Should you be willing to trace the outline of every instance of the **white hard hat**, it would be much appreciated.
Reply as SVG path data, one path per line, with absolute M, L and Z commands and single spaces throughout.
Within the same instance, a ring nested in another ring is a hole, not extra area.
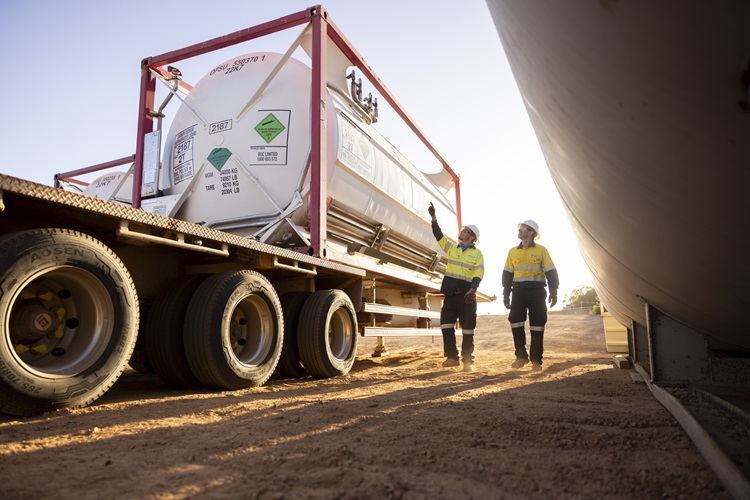
M 538 224 L 533 220 L 530 219 L 518 224 L 519 229 L 521 225 L 525 225 L 530 227 L 535 231 L 536 235 L 534 239 L 537 240 L 540 238 L 540 233 Z
M 478 243 L 480 232 L 477 226 L 475 225 L 468 225 L 464 227 L 466 227 L 468 228 L 474 233 L 475 237 L 475 243 Z

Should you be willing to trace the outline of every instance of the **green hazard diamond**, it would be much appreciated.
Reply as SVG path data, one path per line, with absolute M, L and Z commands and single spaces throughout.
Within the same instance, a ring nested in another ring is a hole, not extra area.
M 275 138 L 284 131 L 286 127 L 270 112 L 255 128 L 256 132 L 269 144 Z
M 207 159 L 219 172 L 223 167 L 232 154 L 227 148 L 214 148 L 209 155 Z

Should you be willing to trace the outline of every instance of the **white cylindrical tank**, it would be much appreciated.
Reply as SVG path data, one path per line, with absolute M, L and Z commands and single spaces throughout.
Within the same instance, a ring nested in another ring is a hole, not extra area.
M 163 161 L 167 175 L 164 190 L 168 196 L 189 192 L 176 214 L 177 218 L 231 232 L 260 238 L 286 217 L 302 228 L 308 223 L 307 202 L 309 191 L 310 115 L 310 68 L 291 57 L 263 89 L 263 85 L 283 57 L 275 53 L 254 53 L 235 58 L 214 68 L 196 84 L 177 112 L 167 136 Z M 457 226 L 455 209 L 443 191 L 410 163 L 372 127 L 349 97 L 329 87 L 325 125 L 328 130 L 328 184 L 329 218 L 335 213 L 353 216 L 351 224 L 381 225 L 395 235 L 430 248 L 436 245 L 428 221 L 427 208 L 433 201 L 443 228 L 451 235 Z
M 115 171 L 117 172 L 109 172 L 101 175 L 88 184 L 83 190 L 83 194 L 92 197 L 103 200 L 117 202 L 129 205 L 132 201 L 132 176 L 127 172 Z

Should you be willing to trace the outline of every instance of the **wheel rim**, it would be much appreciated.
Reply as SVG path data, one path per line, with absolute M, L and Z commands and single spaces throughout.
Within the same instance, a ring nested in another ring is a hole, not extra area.
M 267 302 L 261 297 L 257 295 L 251 295 L 242 299 L 234 308 L 229 327 L 229 340 L 233 352 L 238 361 L 247 366 L 256 366 L 262 364 L 271 353 L 274 343 L 274 332 L 273 311 Z
M 100 360 L 110 342 L 114 328 L 114 306 L 109 294 L 100 280 L 88 271 L 74 267 L 65 266 L 34 275 L 23 285 L 12 299 L 5 337 L 12 347 L 19 364 L 38 376 L 67 377 L 81 372 Z
M 327 334 L 328 336 L 328 342 L 332 356 L 338 360 L 343 360 L 347 358 L 351 350 L 354 333 L 350 316 L 344 308 L 338 308 L 333 313 L 331 317 Z

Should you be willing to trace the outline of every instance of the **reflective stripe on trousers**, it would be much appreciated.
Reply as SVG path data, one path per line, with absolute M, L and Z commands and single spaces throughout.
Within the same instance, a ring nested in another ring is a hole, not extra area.
M 462 328 L 463 337 L 462 342 L 462 356 L 465 362 L 473 360 L 473 353 L 474 347 L 473 338 L 476 325 L 476 315 L 477 305 L 475 301 L 469 304 L 464 303 L 464 296 L 460 294 L 445 297 L 441 311 L 440 321 L 443 339 L 445 357 L 458 360 L 459 356 L 456 343 L 455 328 L 456 321 L 459 321 Z

